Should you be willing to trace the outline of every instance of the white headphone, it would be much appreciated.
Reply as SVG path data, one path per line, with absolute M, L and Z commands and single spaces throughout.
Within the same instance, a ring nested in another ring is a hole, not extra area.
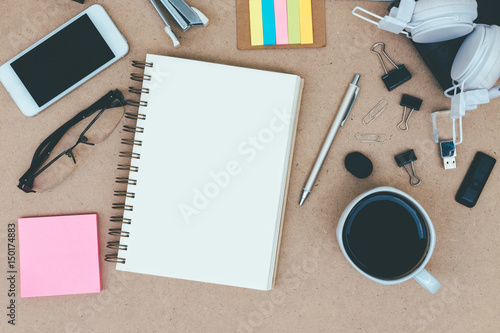
M 500 85 L 493 87 L 500 77 L 500 27 L 495 25 L 477 25 L 474 30 L 465 40 L 461 46 L 454 60 L 451 71 L 451 76 L 454 82 L 454 86 L 444 91 L 446 96 L 452 98 L 451 117 L 457 119 L 465 115 L 465 111 L 476 109 L 478 104 L 484 104 L 489 103 L 491 99 L 500 97 Z M 461 93 L 456 93 L 459 87 Z M 454 94 L 449 93 L 454 90 Z
M 476 0 L 401 0 L 399 6 L 391 8 L 389 14 L 384 17 L 378 16 L 358 6 L 351 12 L 356 16 L 376 25 L 380 28 L 395 33 L 403 33 L 417 43 L 429 43 L 445 41 L 468 35 L 456 55 L 452 66 L 451 75 L 454 86 L 446 90 L 445 95 L 452 99 L 451 116 L 455 119 L 462 117 L 466 110 L 476 109 L 478 104 L 486 104 L 492 99 L 500 96 L 500 85 L 493 87 L 500 77 L 500 27 L 495 25 L 490 26 L 472 23 L 478 17 Z M 378 23 L 357 13 L 358 10 L 379 19 Z
M 475 25 L 473 22 L 477 17 L 477 2 L 473 0 L 401 0 L 398 7 L 395 6 L 390 9 L 389 15 L 381 17 L 366 10 L 358 6 L 351 12 L 356 16 L 377 25 L 381 29 L 396 33 L 403 33 L 417 43 L 429 43 L 445 41 L 464 36 L 473 31 Z M 380 20 L 377 22 L 369 19 L 357 13 L 357 9 Z

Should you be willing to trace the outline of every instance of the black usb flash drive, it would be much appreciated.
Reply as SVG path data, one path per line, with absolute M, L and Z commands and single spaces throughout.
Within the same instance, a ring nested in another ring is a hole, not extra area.
M 497 160 L 481 152 L 477 152 L 457 193 L 455 198 L 457 202 L 470 208 L 475 206 L 489 176 Z

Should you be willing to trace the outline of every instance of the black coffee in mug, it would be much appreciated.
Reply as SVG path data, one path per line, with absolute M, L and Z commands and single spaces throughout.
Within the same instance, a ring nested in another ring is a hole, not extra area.
M 430 245 L 428 224 L 418 209 L 406 198 L 390 192 L 378 192 L 364 198 L 354 206 L 346 219 L 342 234 L 345 249 L 349 257 L 356 266 L 366 273 L 376 278 L 390 280 L 401 278 L 411 273 L 421 265 L 425 258 Z

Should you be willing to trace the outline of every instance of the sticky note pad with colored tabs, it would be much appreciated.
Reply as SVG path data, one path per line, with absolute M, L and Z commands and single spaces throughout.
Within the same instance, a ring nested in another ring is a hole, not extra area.
M 251 45 L 255 46 L 260 45 L 264 45 L 263 27 L 262 4 L 262 0 L 249 0 L 250 25 Z
M 324 47 L 326 43 L 325 0 L 271 0 L 236 0 L 237 32 L 238 49 L 242 50 L 257 49 L 296 48 L 307 48 Z M 274 9 L 275 44 L 272 35 L 272 14 Z
M 41 217 L 20 218 L 18 222 L 19 242 L 20 282 L 20 297 L 28 297 L 47 296 L 92 293 L 101 292 L 99 254 L 97 218 L 96 214 L 78 215 Z
M 313 32 L 312 11 L 311 0 L 299 0 L 300 20 L 300 34 L 301 44 L 313 44 Z

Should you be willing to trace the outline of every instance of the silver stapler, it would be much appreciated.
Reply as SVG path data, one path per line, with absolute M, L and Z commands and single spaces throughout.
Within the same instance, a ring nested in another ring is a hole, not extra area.
M 156 10 L 165 23 L 165 31 L 173 41 L 174 47 L 179 47 L 180 43 L 177 37 L 173 31 L 165 15 L 165 11 L 171 15 L 184 32 L 193 26 L 208 26 L 209 20 L 202 12 L 195 8 L 190 6 L 183 0 L 150 0 Z

